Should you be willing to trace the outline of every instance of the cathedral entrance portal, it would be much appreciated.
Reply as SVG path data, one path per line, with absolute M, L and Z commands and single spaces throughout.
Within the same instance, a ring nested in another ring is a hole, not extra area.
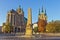
M 20 28 L 15 27 L 15 32 L 21 32 Z

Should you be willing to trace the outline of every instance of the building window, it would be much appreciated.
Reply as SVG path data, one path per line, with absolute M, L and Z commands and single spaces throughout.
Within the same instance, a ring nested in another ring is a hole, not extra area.
M 17 27 L 15 27 L 15 32 L 17 32 Z
M 18 28 L 18 32 L 20 32 L 20 28 Z

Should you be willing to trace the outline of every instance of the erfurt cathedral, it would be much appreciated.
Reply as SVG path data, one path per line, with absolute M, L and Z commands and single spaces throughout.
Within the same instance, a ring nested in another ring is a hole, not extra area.
M 23 32 L 21 33 L 25 32 L 26 23 L 27 19 L 24 17 L 24 13 L 23 9 L 19 6 L 16 10 L 12 9 L 7 13 L 7 15 L 6 24 L 11 23 L 9 24 L 13 27 L 12 31 L 15 32 Z

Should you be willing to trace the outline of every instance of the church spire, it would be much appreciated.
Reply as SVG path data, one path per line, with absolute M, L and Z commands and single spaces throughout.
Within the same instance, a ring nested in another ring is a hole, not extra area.
M 21 10 L 21 5 L 19 5 L 17 9 L 17 10 Z
M 18 8 L 21 8 L 21 6 L 20 4 Z
M 20 4 L 18 8 L 17 7 L 17 12 L 20 13 L 21 13 L 21 9 L 22 11 Z
M 45 15 L 47 15 L 46 12 L 46 8 L 45 11 Z
M 43 9 L 43 5 L 42 8 L 42 12 L 44 12 Z
M 39 16 L 40 14 L 40 8 L 39 10 Z

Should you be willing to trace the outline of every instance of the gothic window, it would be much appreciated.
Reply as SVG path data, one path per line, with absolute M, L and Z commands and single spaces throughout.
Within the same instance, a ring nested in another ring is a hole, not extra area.
M 17 32 L 17 27 L 15 27 L 15 32 Z
M 18 32 L 20 32 L 20 28 L 18 28 Z

